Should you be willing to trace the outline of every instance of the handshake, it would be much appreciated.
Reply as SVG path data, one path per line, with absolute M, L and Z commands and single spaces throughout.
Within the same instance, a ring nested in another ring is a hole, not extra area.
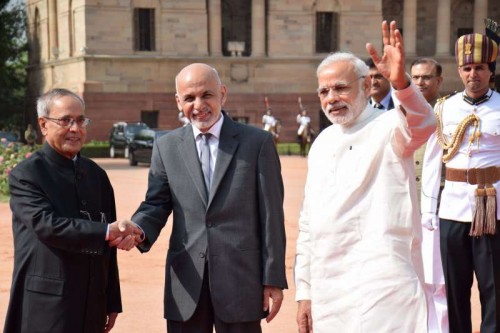
M 129 220 L 122 220 L 120 221 L 116 221 L 110 224 L 109 225 L 108 244 L 111 248 L 115 246 L 120 249 L 128 251 L 139 244 L 144 240 L 144 234 L 142 230 L 133 222 Z

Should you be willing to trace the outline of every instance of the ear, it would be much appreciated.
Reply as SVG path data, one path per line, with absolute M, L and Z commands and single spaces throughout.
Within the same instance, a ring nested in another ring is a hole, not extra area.
M 443 81 L 443 77 L 441 76 L 437 77 L 436 78 L 438 82 L 438 88 L 440 88 Z
M 46 126 L 47 124 L 47 120 L 45 118 L 41 117 L 38 118 L 38 123 L 40 128 L 41 134 L 45 136 L 47 134 L 47 130 Z
M 178 110 L 182 112 L 183 111 L 182 108 L 181 102 L 179 97 L 177 93 L 176 92 L 175 97 L 176 101 L 178 109 Z
M 227 87 L 225 85 L 221 85 L 221 105 L 222 107 L 225 103 L 227 98 Z

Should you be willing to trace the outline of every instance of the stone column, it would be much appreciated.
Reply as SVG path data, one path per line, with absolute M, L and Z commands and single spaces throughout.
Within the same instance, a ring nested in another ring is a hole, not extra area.
M 49 6 L 48 11 L 49 36 L 49 59 L 57 59 L 59 54 L 58 43 L 57 12 L 57 0 L 49 0 L 48 5 Z
M 475 0 L 474 3 L 474 13 L 473 32 L 476 33 L 484 34 L 485 30 L 484 19 L 488 17 L 488 1 L 486 0 Z
M 451 18 L 451 5 L 450 0 L 438 0 L 436 35 L 436 56 L 450 56 L 450 40 Z
M 416 44 L 417 22 L 417 0 L 405 0 L 403 6 L 403 36 L 405 51 L 406 54 L 412 56 L 416 55 Z
M 252 56 L 265 56 L 265 35 L 266 31 L 265 18 L 265 0 L 252 0 L 252 18 L 251 22 L 252 26 Z
M 222 56 L 222 28 L 221 19 L 222 15 L 221 8 L 221 0 L 209 0 L 208 3 L 209 38 L 209 54 L 212 56 Z

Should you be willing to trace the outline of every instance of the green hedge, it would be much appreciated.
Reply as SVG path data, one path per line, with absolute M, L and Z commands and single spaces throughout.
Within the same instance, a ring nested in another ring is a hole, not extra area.
M 81 150 L 81 154 L 86 157 L 92 158 L 96 158 L 109 157 L 109 143 L 106 141 L 91 141 L 83 146 Z
M 91 158 L 98 158 L 109 157 L 109 143 L 101 141 L 93 141 L 84 145 L 81 151 L 82 155 Z M 298 143 L 279 143 L 277 147 L 277 152 L 278 150 L 279 155 L 300 155 L 300 147 Z

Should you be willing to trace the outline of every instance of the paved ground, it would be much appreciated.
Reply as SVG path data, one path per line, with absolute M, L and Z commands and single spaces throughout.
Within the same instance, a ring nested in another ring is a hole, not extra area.
M 163 318 L 163 294 L 164 266 L 170 226 L 170 222 L 149 254 L 141 254 L 136 250 L 119 253 L 120 274 L 124 312 L 118 318 L 117 323 L 113 331 L 117 333 L 132 333 L 141 332 L 156 333 L 165 332 L 165 322 Z M 306 172 L 306 163 L 304 158 L 293 156 L 282 157 L 283 176 L 285 185 L 285 213 L 287 236 L 287 252 L 286 261 L 287 273 L 290 289 L 285 291 L 285 299 L 280 314 L 269 324 L 263 323 L 263 333 L 292 333 L 297 331 L 295 321 L 296 305 L 294 301 L 294 289 L 292 277 L 292 271 L 297 233 L 297 219 L 301 204 Z M 107 171 L 115 191 L 118 214 L 118 218 L 129 218 L 143 199 L 145 194 L 148 168 L 144 166 L 130 167 L 125 159 L 95 159 Z M 11 218 L 9 207 L 7 203 L 0 203 L 0 278 L 0 322 L 3 326 L 7 305 L 13 264 Z M 476 294 L 473 294 L 474 330 L 478 330 L 479 324 L 480 310 Z

